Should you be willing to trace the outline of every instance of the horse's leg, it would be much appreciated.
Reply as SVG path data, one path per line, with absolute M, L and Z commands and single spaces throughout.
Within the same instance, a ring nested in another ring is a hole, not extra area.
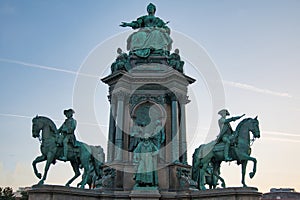
M 47 160 L 45 165 L 43 178 L 42 178 L 38 184 L 40 184 L 38 185 L 44 184 L 45 179 L 46 181 L 48 171 L 50 166 L 54 159 L 55 155 L 54 153 L 50 152 L 47 154 Z
M 81 180 L 77 185 L 77 189 L 80 185 L 81 187 L 82 182 Z
M 84 188 L 86 184 L 90 184 L 88 185 L 92 184 L 90 183 L 91 181 L 89 180 L 92 180 L 90 166 L 88 164 L 84 164 L 83 169 L 84 167 L 84 171 L 82 177 L 81 188 Z
M 82 145 L 81 144 L 80 158 L 80 162 L 82 165 L 84 170 L 83 172 L 81 184 L 81 188 L 84 188 L 87 183 L 89 182 L 91 174 L 92 171 L 90 170 L 92 169 L 91 164 L 95 164 L 90 162 L 92 162 L 91 157 L 91 155 L 89 151 L 87 151 L 88 146 Z
M 248 161 L 249 160 L 243 160 L 242 162 L 241 160 L 242 174 L 242 179 L 241 183 L 243 184 L 243 187 L 247 187 L 247 185 L 245 183 L 245 177 L 246 169 Z
M 36 164 L 42 162 L 46 160 L 46 157 L 43 155 L 39 156 L 32 162 L 32 164 L 34 171 L 35 175 L 40 179 L 42 178 L 41 172 L 40 174 L 37 169 Z
M 249 173 L 250 178 L 253 178 L 256 173 L 257 163 L 257 162 L 256 158 L 252 157 L 247 154 L 241 154 L 240 157 L 241 160 L 247 160 L 247 161 L 249 160 L 253 162 L 253 168 L 252 172 Z
M 199 189 L 202 190 L 206 190 L 205 183 L 205 175 L 208 165 L 208 164 L 209 163 L 205 162 L 202 167 L 199 171 Z
M 73 170 L 75 174 L 66 184 L 67 187 L 69 187 L 72 182 L 78 177 L 80 176 L 79 166 L 77 162 L 71 161 L 71 163 Z
M 213 175 L 217 177 L 216 183 L 217 182 L 218 182 L 219 179 L 222 183 L 221 184 L 221 185 L 224 189 L 226 186 L 224 179 L 219 175 L 220 173 L 220 167 L 221 163 L 216 163 L 213 171 Z
M 253 161 L 253 168 L 252 172 L 249 173 L 250 178 L 252 179 L 256 173 L 257 161 L 255 158 L 249 156 L 249 160 Z

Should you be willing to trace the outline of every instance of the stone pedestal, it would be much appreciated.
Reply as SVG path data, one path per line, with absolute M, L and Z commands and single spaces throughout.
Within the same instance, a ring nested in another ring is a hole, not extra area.
M 90 190 L 70 187 L 51 185 L 44 185 L 32 187 L 32 189 L 28 191 L 29 195 L 29 200 L 111 200 L 115 199 L 130 200 L 172 200 L 176 199 L 189 200 L 232 200 L 259 200 L 261 197 L 261 193 L 255 188 L 233 188 L 217 189 L 202 191 L 195 190 L 175 191 L 161 191 L 157 189 L 153 188 L 149 189 L 136 189 L 129 191 L 111 191 L 100 189 Z
M 187 195 L 187 194 L 178 195 L 178 198 L 181 199 L 206 200 L 258 200 L 260 199 L 262 194 L 255 188 L 250 187 L 248 188 L 239 188 L 232 187 L 230 188 L 221 189 L 217 189 L 202 191 L 194 191 Z
M 131 200 L 159 200 L 161 196 L 160 192 L 156 189 L 136 189 L 138 190 L 133 190 L 130 194 L 129 196 Z
M 28 191 L 29 196 L 29 200 L 81 200 L 98 200 L 99 198 L 99 191 L 95 190 L 80 189 L 78 188 L 69 187 L 53 185 L 42 185 L 40 186 L 33 186 L 31 190 Z
M 109 136 L 107 159 L 106 165 L 112 168 L 116 169 L 113 186 L 115 190 L 122 190 L 126 191 L 131 190 L 134 184 L 132 180 L 133 174 L 135 173 L 134 168 L 133 155 L 135 141 L 144 138 L 146 134 L 150 135 L 152 139 L 159 151 L 157 159 L 158 166 L 156 166 L 159 176 L 158 184 L 160 190 L 175 190 L 179 188 L 179 177 L 177 177 L 178 167 L 173 167 L 178 163 L 183 166 L 187 164 L 186 126 L 185 117 L 185 106 L 189 102 L 187 94 L 188 86 L 196 80 L 176 70 L 166 64 L 165 58 L 157 57 L 155 58 L 162 62 L 154 62 L 154 58 L 151 58 L 151 62 L 141 63 L 137 64 L 135 58 L 132 58 L 135 64 L 131 71 L 118 71 L 102 79 L 103 82 L 109 86 L 110 115 Z M 162 133 L 156 131 L 158 121 L 165 138 L 159 145 L 155 143 L 154 139 L 159 137 L 156 135 Z M 131 135 L 134 128 L 139 128 L 140 131 L 134 133 L 138 136 Z

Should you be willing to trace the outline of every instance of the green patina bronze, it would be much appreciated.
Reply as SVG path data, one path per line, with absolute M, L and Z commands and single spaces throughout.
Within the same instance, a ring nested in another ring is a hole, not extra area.
M 63 139 L 62 144 L 63 142 L 64 151 L 63 151 L 64 153 L 62 157 L 61 156 L 61 160 L 67 160 L 67 155 L 69 147 L 69 142 L 74 148 L 76 140 L 74 132 L 76 128 L 77 123 L 75 119 L 73 118 L 73 114 L 75 113 L 73 109 L 67 109 L 69 110 L 64 110 L 64 114 L 67 118 L 62 125 L 58 130 L 57 130 L 59 134 L 60 132 Z
M 46 117 L 40 116 L 36 116 L 32 121 L 32 137 L 37 138 L 41 141 L 41 147 L 40 147 L 42 155 L 37 157 L 32 163 L 35 175 L 40 179 L 41 179 L 38 184 L 43 184 L 47 177 L 47 173 L 49 169 L 51 164 L 55 164 L 56 160 L 69 161 L 75 174 L 66 184 L 68 187 L 80 174 L 79 168 L 81 167 L 85 170 L 82 176 L 82 180 L 80 184 L 82 189 L 87 184 L 91 184 L 91 180 L 96 179 L 95 176 L 102 177 L 102 166 L 104 163 L 104 154 L 103 149 L 99 146 L 94 147 L 86 144 L 82 142 L 75 140 L 75 136 L 69 136 L 74 135 L 74 131 L 76 126 L 75 121 L 72 117 L 74 111 L 68 110 L 64 112 L 67 117 L 66 121 L 64 123 L 60 129 L 57 129 L 56 126 L 52 120 Z M 38 170 L 35 164 L 46 161 L 43 177 L 38 171 Z M 68 133 L 69 137 L 65 135 Z
M 148 15 L 142 16 L 130 23 L 122 22 L 121 27 L 130 27 L 137 31 L 131 34 L 127 41 L 127 54 L 118 47 L 116 60 L 111 64 L 111 74 L 101 80 L 109 86 L 110 118 L 107 154 L 107 162 L 104 166 L 105 159 L 103 149 L 99 146 L 91 146 L 77 140 L 74 133 L 76 128 L 76 121 L 73 117 L 74 111 L 70 109 L 63 112 L 67 119 L 58 130 L 50 118 L 38 116 L 32 120 L 32 136 L 41 140 L 41 151 L 42 155 L 37 157 L 32 163 L 35 175 L 40 179 L 39 184 L 44 184 L 51 163 L 55 164 L 56 160 L 69 161 L 75 174 L 65 185 L 69 186 L 80 174 L 79 167 L 84 169 L 81 182 L 77 184 L 83 189 L 87 183 L 90 188 L 100 187 L 106 189 L 120 190 L 131 188 L 145 190 L 155 190 L 159 189 L 180 191 L 198 188 L 204 191 L 206 183 L 212 189 L 216 188 L 220 180 L 221 186 L 225 188 L 225 181 L 220 175 L 220 168 L 223 161 L 235 161 L 242 166 L 242 184 L 246 188 L 245 179 L 246 166 L 249 160 L 254 162 L 253 171 L 249 174 L 252 179 L 256 172 L 256 159 L 250 156 L 251 151 L 250 144 L 250 131 L 255 139 L 260 137 L 259 124 L 257 118 L 248 118 L 239 123 L 234 132 L 229 124 L 243 117 L 244 115 L 228 118 L 229 112 L 224 109 L 219 112 L 221 116 L 219 120 L 220 133 L 217 139 L 207 144 L 202 144 L 194 151 L 192 168 L 187 162 L 186 121 L 186 105 L 189 101 L 187 94 L 187 86 L 196 80 L 184 74 L 183 64 L 177 48 L 170 54 L 172 42 L 168 23 L 155 16 L 156 6 L 150 3 L 147 8 Z M 133 181 L 128 181 L 121 171 L 129 169 L 134 173 Z M 38 172 L 36 164 L 45 161 L 46 163 L 43 176 Z M 158 166 L 167 166 L 159 169 L 161 174 L 168 174 L 168 181 L 158 177 Z
M 159 55 L 168 55 L 170 50 L 171 50 L 172 40 L 169 35 L 170 35 L 170 30 L 167 25 L 168 24 L 158 17 L 155 16 L 156 8 L 151 2 L 147 7 L 148 15 L 143 16 L 139 17 L 136 21 L 133 21 L 129 23 L 123 21 L 120 26 L 125 27 L 130 27 L 134 29 L 140 29 L 131 35 L 130 36 L 127 41 L 127 49 L 133 54 L 140 57 L 144 58 L 148 57 L 152 53 L 156 53 Z
M 140 141 L 138 145 L 135 149 L 134 152 L 134 162 L 137 163 L 137 170 L 134 179 L 136 183 L 135 188 L 140 187 L 154 187 L 158 186 L 157 164 L 157 156 L 159 152 L 158 148 L 155 145 L 150 137 L 150 135 L 146 134 L 144 138 Z
M 183 69 L 184 61 L 181 60 L 179 53 L 179 49 L 175 49 L 174 53 L 171 54 L 168 58 L 168 64 L 176 70 L 182 73 L 183 73 Z
M 124 54 L 121 48 L 118 48 L 117 51 L 118 55 L 119 54 L 116 59 L 115 62 L 112 63 L 111 68 L 111 72 L 113 73 L 119 70 L 123 70 L 128 71 L 131 69 L 131 66 L 129 62 L 129 57 L 125 52 Z
M 232 122 L 238 120 L 244 116 L 246 114 L 244 114 L 240 116 L 228 118 L 225 117 L 230 115 L 228 111 L 229 110 L 223 109 L 217 113 L 220 115 L 221 115 L 221 117 L 218 121 L 219 126 L 220 130 L 220 133 L 217 138 L 217 143 L 220 143 L 221 141 L 225 144 L 224 149 L 224 155 L 225 161 L 229 161 L 233 159 L 229 156 L 229 150 L 231 142 L 234 138 L 235 136 L 230 124 L 230 122 Z
M 260 137 L 259 123 L 256 116 L 254 119 L 250 118 L 245 119 L 240 122 L 237 127 L 234 133 L 231 137 L 227 136 L 230 140 L 229 156 L 225 159 L 224 153 L 226 144 L 222 139 L 219 139 L 224 137 L 223 133 L 224 129 L 222 126 L 221 132 L 221 136 L 216 139 L 216 140 L 209 143 L 200 145 L 195 151 L 193 155 L 192 179 L 198 183 L 198 188 L 205 191 L 205 184 L 211 184 L 206 181 L 205 176 L 211 174 L 211 179 L 214 176 L 222 182 L 222 186 L 225 187 L 225 182 L 220 176 L 220 168 L 221 162 L 226 161 L 230 158 L 230 161 L 236 160 L 238 164 L 242 164 L 242 181 L 243 187 L 248 187 L 245 183 L 245 178 L 246 168 L 248 161 L 253 161 L 253 170 L 249 174 L 250 178 L 253 178 L 256 172 L 256 168 L 257 160 L 250 156 L 251 151 L 250 144 L 250 131 L 255 139 Z M 225 121 L 224 126 L 227 126 L 225 132 L 232 130 L 229 123 L 231 120 Z M 241 116 L 233 118 L 236 120 L 240 118 Z M 216 180 L 211 180 L 214 181 L 213 185 L 216 185 Z

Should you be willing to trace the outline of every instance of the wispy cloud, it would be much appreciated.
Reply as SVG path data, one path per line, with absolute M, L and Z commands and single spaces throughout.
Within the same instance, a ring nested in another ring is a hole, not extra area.
M 241 83 L 229 81 L 223 81 L 223 83 L 229 86 L 234 87 L 251 91 L 259 93 L 261 93 L 275 96 L 291 98 L 294 97 L 288 93 L 282 92 L 273 91 L 268 89 L 259 88 L 252 85 Z
M 79 73 L 78 72 L 64 69 L 55 67 L 53 67 L 42 65 L 31 63 L 29 63 L 21 61 L 8 59 L 2 58 L 0 58 L 0 62 L 3 62 L 17 64 L 24 66 L 35 68 L 37 68 L 46 70 L 55 71 L 71 74 L 85 76 L 95 78 L 100 78 L 97 76 L 89 74 Z
M 4 117 L 14 117 L 19 118 L 32 119 L 36 116 L 29 116 L 16 114 L 0 113 L 0 118 L 1 116 Z M 108 125 L 94 123 L 86 122 L 81 122 L 77 123 L 80 124 L 90 126 L 95 126 L 108 127 Z M 60 122 L 64 119 L 51 119 L 55 122 Z
M 31 119 L 34 117 L 30 116 L 19 115 L 17 114 L 12 114 L 0 113 L 0 116 L 5 117 L 13 117 L 22 118 Z
M 262 131 L 262 135 L 266 136 L 264 139 L 276 141 L 287 142 L 300 143 L 300 134 L 296 134 L 283 132 L 271 131 Z
M 300 140 L 291 139 L 285 138 L 277 138 L 269 137 L 265 137 L 264 139 L 276 141 L 285 142 L 296 143 L 300 143 Z
M 280 136 L 295 137 L 300 137 L 300 134 L 295 134 L 283 132 L 271 131 L 263 131 L 264 134 L 276 136 Z

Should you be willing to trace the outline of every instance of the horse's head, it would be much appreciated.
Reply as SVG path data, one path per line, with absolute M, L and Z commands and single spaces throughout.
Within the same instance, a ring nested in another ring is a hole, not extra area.
M 57 133 L 57 129 L 54 123 L 51 119 L 48 118 L 43 116 L 36 116 L 32 121 L 32 137 L 37 138 L 41 137 L 40 136 L 40 132 L 42 129 L 42 137 L 49 137 L 49 136 L 53 137 L 53 135 Z
M 37 138 L 41 137 L 40 136 L 40 131 L 43 127 L 43 123 L 41 123 L 41 120 L 39 116 L 37 116 L 33 118 L 32 121 L 32 137 Z
M 260 135 L 259 122 L 257 118 L 257 116 L 253 119 L 251 119 L 250 127 L 249 128 L 252 133 L 254 138 L 260 138 Z

